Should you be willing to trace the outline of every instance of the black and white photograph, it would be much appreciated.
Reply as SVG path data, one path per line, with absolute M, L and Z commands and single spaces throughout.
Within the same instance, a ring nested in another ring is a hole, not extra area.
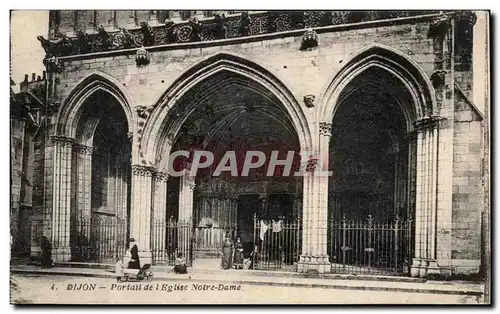
M 158 304 L 162 305 L 217 304 L 313 304 L 486 305 L 491 304 L 491 266 L 490 10 L 123 10 L 10 10 L 10 161 L 10 221 L 10 303 L 14 305 L 39 304 Z

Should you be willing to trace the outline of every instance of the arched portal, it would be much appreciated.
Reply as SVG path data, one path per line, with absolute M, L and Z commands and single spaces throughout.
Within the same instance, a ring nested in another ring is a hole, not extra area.
M 56 251 L 54 256 L 56 260 L 66 260 L 105 263 L 115 262 L 118 257 L 122 257 L 125 251 L 129 234 L 130 200 L 130 190 L 131 142 L 128 135 L 132 124 L 132 115 L 125 93 L 104 76 L 94 74 L 85 79 L 71 92 L 59 114 L 58 121 L 58 135 L 53 138 L 55 145 L 54 191 L 52 219 L 52 238 Z
M 363 50 L 346 63 L 333 80 L 324 95 L 327 101 L 321 109 L 332 122 L 331 139 L 325 139 L 324 148 L 328 147 L 329 169 L 333 172 L 328 181 L 328 218 L 327 250 L 334 272 L 390 274 L 395 275 L 408 275 L 413 263 L 422 256 L 435 258 L 434 240 L 436 223 L 435 216 L 437 157 L 437 126 L 435 118 L 436 109 L 433 90 L 426 75 L 408 58 L 395 50 L 376 45 Z
M 192 221 L 194 227 L 192 253 L 207 257 L 215 257 L 220 253 L 224 236 L 228 233 L 234 238 L 240 237 L 246 255 L 250 254 L 256 244 L 269 261 L 278 261 L 277 254 L 270 252 L 280 246 L 289 254 L 287 261 L 291 266 L 298 259 L 300 243 L 298 225 L 293 233 L 289 230 L 262 235 L 255 230 L 259 222 L 271 227 L 273 221 L 293 221 L 299 217 L 302 199 L 302 179 L 292 175 L 299 168 L 300 150 L 311 146 L 307 122 L 298 104 L 282 84 L 256 65 L 232 55 L 220 54 L 190 69 L 185 75 L 189 85 L 181 79 L 173 89 L 183 91 L 163 111 L 152 112 L 151 123 L 158 124 L 146 126 L 142 143 L 143 156 L 155 157 L 157 171 L 168 170 L 169 154 L 180 150 L 193 151 L 205 151 L 213 153 L 214 161 L 210 167 L 180 178 L 170 177 L 166 193 L 162 190 L 154 201 L 154 220 L 163 220 Z M 242 172 L 246 154 L 250 151 L 260 151 L 265 157 L 265 164 L 243 176 Z M 283 166 L 279 166 L 269 173 L 269 162 L 274 151 L 280 161 L 292 155 L 290 175 L 283 175 Z M 227 170 L 217 175 L 217 167 L 227 154 L 233 152 L 235 157 L 236 175 Z M 194 152 L 187 159 L 178 158 L 174 164 L 175 171 L 189 169 Z M 160 251 L 153 247 L 153 257 L 163 258 Z M 177 247 L 186 245 L 177 234 Z M 161 248 L 172 246 L 168 243 L 156 245 Z M 159 197 L 164 198 L 165 193 L 168 200 L 158 200 Z

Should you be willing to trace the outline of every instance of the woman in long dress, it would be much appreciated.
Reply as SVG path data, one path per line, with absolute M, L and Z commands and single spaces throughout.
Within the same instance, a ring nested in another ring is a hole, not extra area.
M 243 269 L 243 246 L 241 242 L 241 239 L 238 237 L 235 244 L 234 245 L 235 250 L 233 264 L 236 269 Z
M 230 269 L 232 266 L 232 260 L 233 246 L 233 242 L 228 234 L 226 237 L 223 244 L 223 254 L 221 262 L 221 268 L 224 269 Z

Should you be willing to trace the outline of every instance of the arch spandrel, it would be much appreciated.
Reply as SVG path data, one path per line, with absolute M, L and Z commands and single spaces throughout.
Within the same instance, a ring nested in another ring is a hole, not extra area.
M 141 155 L 152 166 L 158 162 L 158 154 L 160 149 L 164 152 L 170 149 L 167 141 L 162 138 L 163 128 L 167 127 L 165 124 L 170 110 L 176 106 L 184 95 L 194 87 L 205 80 L 221 72 L 227 72 L 250 81 L 266 92 L 273 94 L 283 107 L 292 121 L 300 141 L 301 150 L 309 150 L 312 146 L 312 138 L 308 120 L 301 104 L 283 81 L 264 67 L 245 57 L 226 52 L 221 52 L 204 58 L 185 70 L 159 98 L 142 133 L 143 137 L 140 142 Z M 160 147 L 162 141 L 166 143 L 166 147 Z M 181 120 L 173 123 L 179 124 Z
M 331 121 L 339 103 L 339 99 L 346 86 L 355 79 L 363 75 L 364 72 L 375 67 L 389 73 L 400 81 L 412 98 L 412 104 L 407 104 L 406 112 L 410 115 L 407 117 L 414 121 L 425 116 L 437 115 L 435 92 L 429 77 L 417 63 L 402 52 L 390 47 L 379 44 L 372 44 L 362 49 L 353 55 L 330 79 L 320 95 L 318 113 L 318 117 L 322 120 L 327 121 Z

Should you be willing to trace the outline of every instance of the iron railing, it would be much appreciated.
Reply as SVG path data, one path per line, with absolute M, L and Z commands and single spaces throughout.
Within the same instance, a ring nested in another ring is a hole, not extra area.
M 369 215 L 367 219 L 363 220 L 349 220 L 344 217 L 340 220 L 334 219 L 330 219 L 329 238 L 329 254 L 332 265 L 331 272 L 336 273 L 361 274 L 396 275 L 404 275 L 408 274 L 411 262 L 412 250 L 412 219 L 402 219 L 397 216 L 394 220 L 386 221 L 376 221 Z
M 70 237 L 70 242 L 71 260 L 81 262 L 106 263 L 114 263 L 119 259 L 123 257 L 126 251 L 128 234 L 127 221 L 122 219 L 118 219 L 113 216 L 102 216 L 100 217 L 93 217 L 89 219 L 79 219 L 72 222 Z
M 153 265 L 174 265 L 176 258 L 180 255 L 183 260 L 185 260 L 187 266 L 192 266 L 193 254 L 193 241 L 194 243 L 192 222 L 190 220 L 184 221 L 161 221 L 157 220 L 152 222 L 151 231 L 151 239 L 152 261 Z
M 205 226 L 203 227 L 198 227 L 194 228 L 193 250 L 196 257 L 207 258 L 218 258 L 222 256 L 222 249 L 225 235 L 229 234 L 232 239 L 235 239 L 238 235 L 237 226 Z
M 250 257 L 250 263 L 249 267 L 253 269 L 275 269 L 296 271 L 296 264 L 300 258 L 302 241 L 301 222 L 299 218 L 291 221 L 281 220 L 265 220 L 254 217 L 254 250 Z

